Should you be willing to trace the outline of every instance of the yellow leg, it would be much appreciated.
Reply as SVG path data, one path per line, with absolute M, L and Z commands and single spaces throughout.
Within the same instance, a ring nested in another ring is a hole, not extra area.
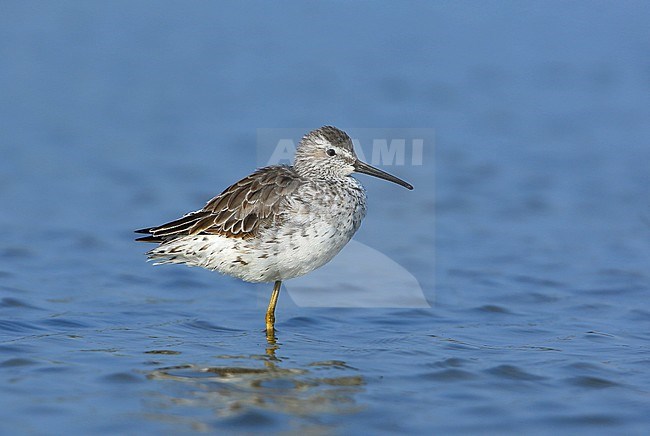
M 272 337 L 274 333 L 275 313 L 275 309 L 279 295 L 280 290 L 282 281 L 275 281 L 274 287 L 266 314 L 266 329 L 267 337 Z

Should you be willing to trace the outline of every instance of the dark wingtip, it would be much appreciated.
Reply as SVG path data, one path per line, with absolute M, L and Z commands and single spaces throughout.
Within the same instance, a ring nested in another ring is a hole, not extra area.
M 144 229 L 140 229 L 133 231 L 136 233 L 142 234 L 146 234 L 149 236 L 140 237 L 136 238 L 135 241 L 142 242 L 152 242 L 157 243 L 162 242 L 162 238 L 151 235 L 153 228 L 142 228 Z
M 150 236 L 146 236 L 144 237 L 136 238 L 135 241 L 140 242 L 145 242 L 158 243 L 162 242 L 162 239 L 160 237 Z

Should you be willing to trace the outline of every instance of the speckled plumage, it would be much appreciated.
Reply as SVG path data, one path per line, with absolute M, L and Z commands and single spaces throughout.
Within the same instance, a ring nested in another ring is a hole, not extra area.
M 364 188 L 351 174 L 355 171 L 377 176 L 413 189 L 409 184 L 359 161 L 354 153 L 352 141 L 345 132 L 329 125 L 305 134 L 297 148 L 294 166 L 271 166 L 260 169 L 229 187 L 210 201 L 200 210 L 163 225 L 136 231 L 148 235 L 137 240 L 160 244 L 146 254 L 158 264 L 179 263 L 207 268 L 251 282 L 279 282 L 305 274 L 323 265 L 333 258 L 354 235 L 366 213 L 366 197 Z

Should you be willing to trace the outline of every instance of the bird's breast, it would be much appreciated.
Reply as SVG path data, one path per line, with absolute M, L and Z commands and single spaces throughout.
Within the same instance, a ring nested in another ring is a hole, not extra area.
M 358 182 L 354 178 L 352 183 L 337 187 L 323 186 L 315 186 L 298 193 L 287 206 L 287 212 L 282 215 L 279 225 L 272 227 L 262 239 L 275 241 L 270 244 L 275 246 L 273 261 L 279 280 L 293 278 L 307 273 L 327 263 L 347 244 L 359 227 L 366 213 L 365 192 Z

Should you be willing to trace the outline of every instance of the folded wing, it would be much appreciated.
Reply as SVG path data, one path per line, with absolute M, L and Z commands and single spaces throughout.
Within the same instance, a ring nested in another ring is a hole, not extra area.
M 234 184 L 207 203 L 203 209 L 188 214 L 178 219 L 156 227 L 141 229 L 135 232 L 149 235 L 135 240 L 146 242 L 162 243 L 179 237 L 200 234 L 211 234 L 244 239 L 254 237 L 262 229 L 277 222 L 282 219 L 282 204 L 287 195 L 295 191 L 301 185 L 301 178 L 289 166 L 263 168 Z

